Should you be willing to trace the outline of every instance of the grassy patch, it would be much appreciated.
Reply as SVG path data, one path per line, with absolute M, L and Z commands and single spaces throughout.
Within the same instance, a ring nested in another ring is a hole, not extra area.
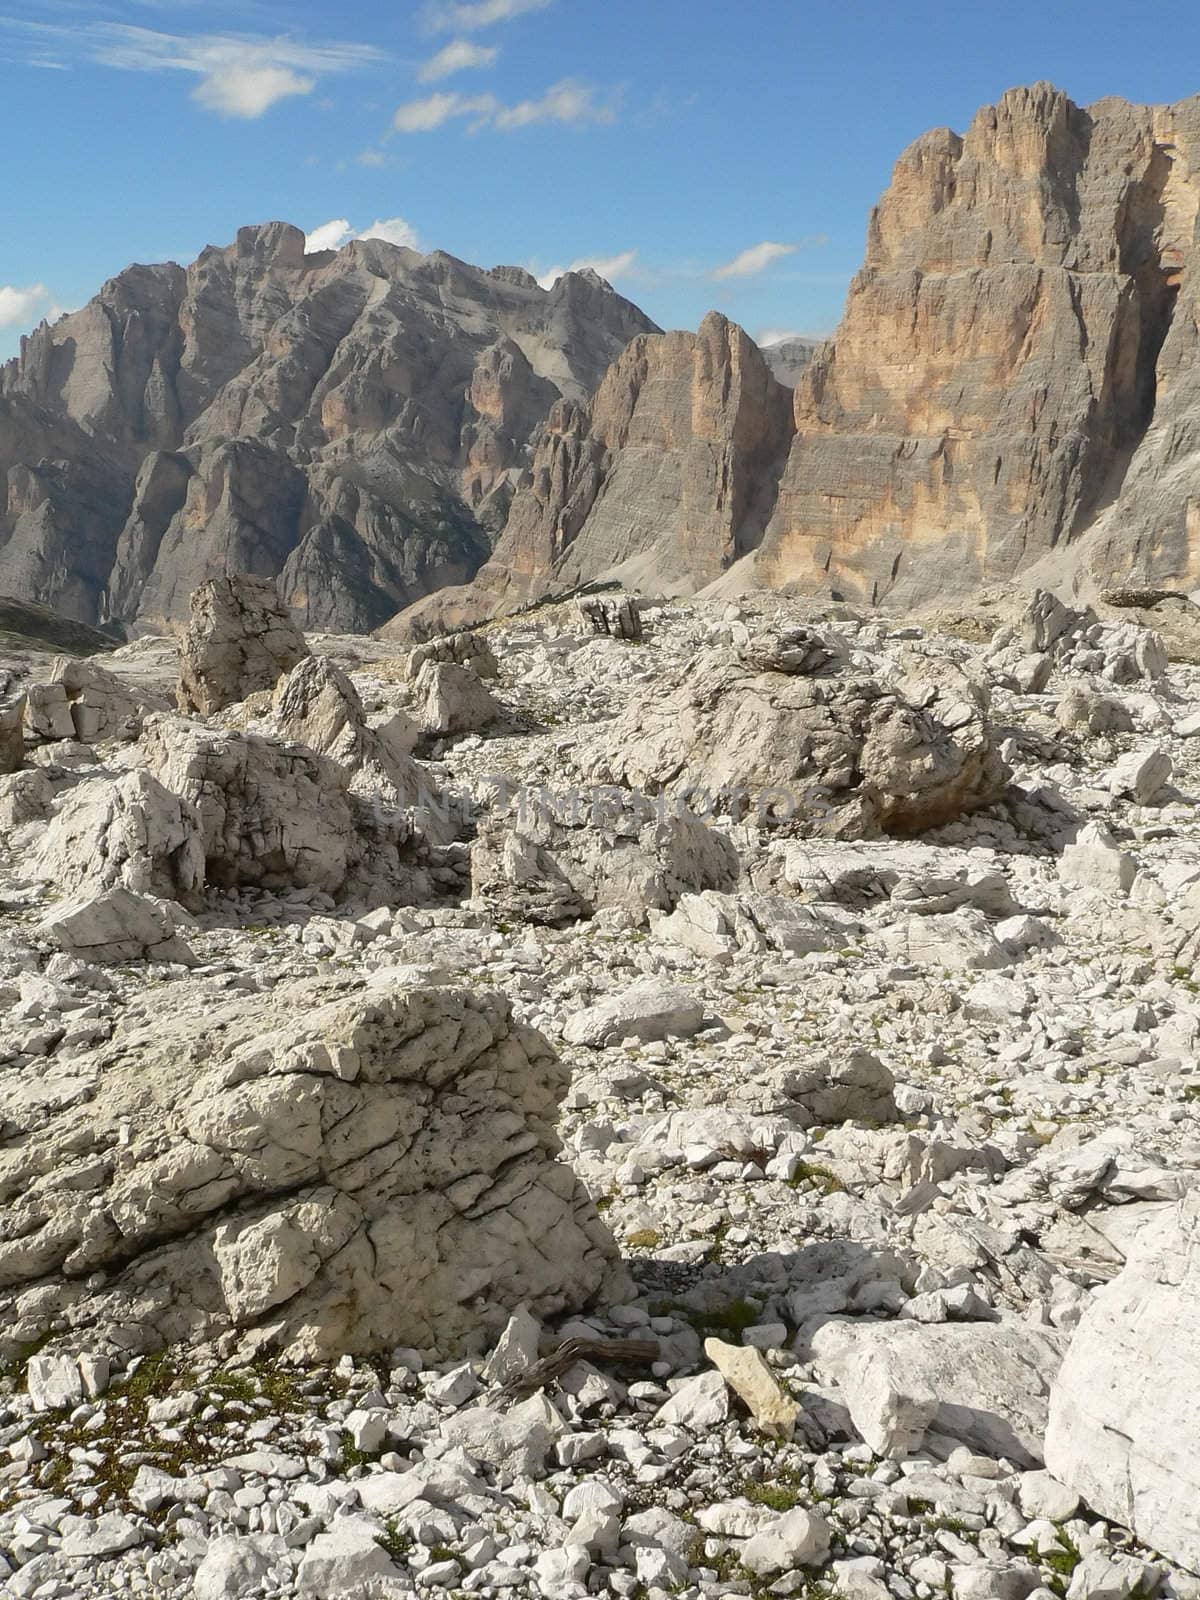
M 816 1186 L 824 1195 L 846 1192 L 846 1186 L 829 1167 L 816 1163 L 802 1162 L 793 1176 L 786 1180 L 787 1186 L 795 1190 L 810 1184 Z
M 628 1247 L 638 1249 L 654 1249 L 661 1243 L 661 1233 L 655 1228 L 643 1228 L 635 1231 L 627 1236 L 626 1243 Z
M 1071 1577 L 1082 1558 L 1082 1553 L 1063 1526 L 1056 1524 L 1057 1547 L 1042 1552 L 1036 1545 L 1031 1548 L 1031 1555 L 1036 1562 L 1050 1573 L 1047 1585 L 1057 1595 L 1065 1598 Z
M 762 1314 L 760 1305 L 740 1298 L 723 1307 L 706 1310 L 698 1310 L 679 1301 L 666 1301 L 653 1308 L 655 1315 L 674 1315 L 689 1324 L 701 1338 L 709 1336 L 733 1335 L 738 1342 L 744 1330 L 758 1322 Z
M 740 1494 L 753 1504 L 761 1505 L 780 1513 L 795 1509 L 801 1502 L 806 1485 L 797 1473 L 789 1469 L 780 1469 L 766 1482 L 747 1479 L 741 1483 Z
M 395 1522 L 389 1520 L 385 1525 L 384 1533 L 377 1536 L 376 1542 L 389 1556 L 394 1562 L 403 1563 L 412 1550 L 415 1542 L 413 1536 L 401 1530 Z

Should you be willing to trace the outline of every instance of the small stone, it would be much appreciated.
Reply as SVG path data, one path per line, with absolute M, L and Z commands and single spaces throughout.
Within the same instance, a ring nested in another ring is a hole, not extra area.
M 751 1572 L 761 1576 L 770 1576 L 804 1565 L 822 1565 L 828 1558 L 830 1546 L 830 1533 L 828 1525 L 819 1513 L 798 1508 L 782 1514 L 750 1538 L 742 1548 L 741 1563 Z

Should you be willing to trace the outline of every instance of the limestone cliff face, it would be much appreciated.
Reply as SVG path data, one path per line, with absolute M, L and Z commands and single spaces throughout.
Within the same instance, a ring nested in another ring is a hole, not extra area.
M 853 283 L 840 331 L 802 375 L 795 391 L 796 435 L 769 529 L 754 562 L 759 583 L 837 589 L 858 598 L 913 601 L 1009 578 L 1052 555 L 1068 566 L 1083 556 L 1106 581 L 1134 576 L 1191 584 L 1200 577 L 1194 494 L 1200 493 L 1200 389 L 1195 372 L 1196 221 L 1200 195 L 1200 99 L 1149 109 L 1111 99 L 1082 110 L 1057 89 L 1040 85 L 1013 92 L 979 113 L 965 138 L 943 129 L 921 138 L 899 159 L 891 186 L 870 220 L 866 265 Z
M 717 579 L 759 542 L 770 515 L 792 432 L 791 394 L 772 374 L 762 353 L 741 329 L 713 312 L 695 333 L 650 334 L 634 340 L 607 372 L 590 405 L 561 402 L 552 410 L 527 477 L 516 495 L 496 552 L 468 590 L 456 589 L 432 596 L 399 621 L 397 632 L 422 635 L 441 626 L 454 627 L 604 574 L 657 590 L 690 592 Z
M 560 398 L 584 399 L 627 343 L 654 325 L 592 273 L 567 274 L 548 293 L 519 268 L 482 271 L 441 253 L 424 256 L 374 240 L 308 256 L 300 230 L 276 223 L 241 230 L 234 246 L 206 249 L 192 266 L 134 266 L 111 281 L 87 307 L 24 340 L 21 357 L 0 372 L 0 588 L 92 622 L 109 617 L 154 625 L 185 613 L 189 591 L 205 578 L 233 569 L 279 578 L 284 596 L 309 626 L 367 629 L 430 590 L 472 577 L 500 527 L 545 415 Z
M 795 371 L 791 421 L 779 420 L 777 389 L 744 334 L 721 319 L 709 319 L 696 339 L 674 334 L 636 340 L 605 379 L 590 411 L 559 408 L 493 558 L 467 593 L 440 596 L 409 615 L 417 633 L 445 614 L 457 622 L 581 580 L 627 575 L 657 589 L 722 583 L 795 588 L 899 605 L 924 604 L 1037 569 L 1051 582 L 1200 584 L 1200 97 L 1172 107 L 1141 107 L 1110 99 L 1083 110 L 1050 85 L 1035 85 L 981 111 L 964 137 L 943 129 L 920 138 L 898 161 L 891 186 L 870 218 L 866 263 L 852 284 L 841 328 Z

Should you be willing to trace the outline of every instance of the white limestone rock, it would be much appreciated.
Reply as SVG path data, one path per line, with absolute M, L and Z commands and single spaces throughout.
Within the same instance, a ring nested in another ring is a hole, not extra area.
M 704 1020 L 704 1008 L 692 991 L 682 986 L 650 978 L 571 1015 L 564 1029 L 564 1038 L 570 1043 L 600 1049 L 629 1037 L 645 1041 L 688 1036 L 698 1031 Z
M 196 1572 L 193 1587 L 193 1600 L 239 1600 L 260 1585 L 269 1573 L 273 1558 L 277 1560 L 282 1551 L 282 1541 L 252 1536 L 221 1535 L 210 1544 Z
M 370 1591 L 370 1587 L 380 1579 L 393 1578 L 398 1580 L 404 1575 L 379 1542 L 379 1525 L 366 1518 L 354 1516 L 336 1518 L 327 1532 L 317 1535 L 306 1548 L 296 1574 L 297 1594 L 316 1600 L 354 1600 Z
M 309 654 L 308 646 L 280 599 L 274 581 L 242 574 L 209 579 L 191 593 L 189 622 L 180 642 L 177 702 L 180 711 L 210 715 L 258 691 L 272 689 L 279 678 Z
M 1170 780 L 1174 769 L 1174 764 L 1170 755 L 1159 747 L 1146 750 L 1131 751 L 1117 762 L 1108 776 L 1108 791 L 1116 797 L 1128 797 L 1140 805 L 1148 805 L 1156 800 Z
M 73 1328 L 91 1330 L 98 1348 L 114 1327 L 140 1327 L 148 1341 L 211 1338 L 229 1332 L 306 1357 L 409 1346 L 453 1352 L 502 1329 L 517 1304 L 540 1316 L 628 1291 L 611 1238 L 570 1169 L 558 1161 L 554 1122 L 568 1075 L 539 1034 L 513 1024 L 508 1003 L 500 995 L 341 980 L 287 986 L 215 1007 L 201 995 L 166 1018 L 97 1047 L 86 1063 L 88 1098 L 28 1104 L 0 1083 L 6 1142 L 0 1153 L 0 1198 L 10 1225 L 0 1246 L 0 1325 L 28 1286 L 38 1284 L 43 1329 L 69 1300 Z
M 408 652 L 403 664 L 403 677 L 414 683 L 427 662 L 450 663 L 469 669 L 481 680 L 497 678 L 499 671 L 499 663 L 486 637 L 478 631 L 470 630 L 456 633 L 441 635 L 417 645 Z
M 427 735 L 433 738 L 478 732 L 491 727 L 505 717 L 505 709 L 471 668 L 454 663 L 429 660 L 420 668 L 414 687 L 417 720 Z
M 1108 894 L 1127 894 L 1138 871 L 1134 858 L 1119 848 L 1111 833 L 1101 823 L 1090 823 L 1081 829 L 1074 843 L 1065 847 L 1059 860 L 1059 878 L 1065 886 L 1089 889 Z
M 986 1455 L 1003 1456 L 1026 1467 L 1040 1466 L 1050 1384 L 1062 1359 L 1063 1339 L 1051 1330 L 1032 1328 L 1016 1322 L 980 1324 L 861 1323 L 832 1321 L 813 1332 L 811 1346 L 818 1370 L 838 1378 L 853 1415 L 860 1384 L 864 1417 L 882 1415 L 875 1398 L 886 1388 L 891 1412 L 899 1413 L 902 1400 L 914 1427 L 931 1394 L 938 1405 L 927 1426 Z
M 710 649 L 685 665 L 671 681 L 652 683 L 580 751 L 578 762 L 586 779 L 673 798 L 698 790 L 721 812 L 804 816 L 833 833 L 913 833 L 945 823 L 1000 797 L 1009 773 L 992 741 L 986 691 L 951 662 L 920 660 L 891 685 L 851 669 L 811 677 L 754 669 L 726 650 Z
M 1143 1542 L 1192 1572 L 1200 1572 L 1200 1461 L 1194 1445 L 1200 1428 L 1200 1190 L 1195 1190 L 1136 1235 L 1128 1264 L 1114 1280 L 1097 1291 L 1076 1330 L 1051 1393 L 1046 1443 L 1046 1467 L 1097 1513 L 1133 1530 Z
M 308 657 L 277 681 L 272 699 L 272 719 L 279 738 L 297 742 L 329 758 L 344 774 L 351 792 L 394 806 L 412 807 L 423 801 L 437 801 L 434 783 L 401 747 L 406 743 L 397 728 L 387 737 L 370 726 L 360 697 L 350 678 L 326 657 Z
M 800 1566 L 821 1566 L 827 1561 L 831 1543 L 829 1526 L 819 1512 L 798 1508 L 782 1514 L 745 1542 L 740 1553 L 741 1564 L 749 1571 L 760 1576 L 771 1577 Z
M 53 663 L 48 680 L 30 685 L 26 721 L 30 736 L 44 740 L 77 740 L 85 744 L 136 740 L 147 715 L 170 708 L 167 696 L 118 677 L 91 658 L 61 657 Z
M 71 788 L 59 803 L 34 858 L 37 873 L 65 891 L 122 887 L 137 894 L 187 901 L 194 899 L 206 879 L 205 850 L 199 815 L 190 800 L 173 791 L 147 770 L 133 770 L 116 779 L 89 779 Z
M 499 916 L 552 925 L 568 924 L 604 908 L 620 908 L 634 923 L 644 923 L 653 910 L 670 911 L 686 891 L 731 890 L 740 874 L 737 853 L 727 836 L 697 818 L 665 810 L 660 818 L 654 804 L 616 790 L 604 789 L 587 794 L 522 793 L 515 800 L 499 803 L 481 820 L 471 854 L 472 892 Z
M 166 715 L 150 720 L 136 749 L 150 774 L 191 810 L 197 820 L 205 883 L 216 888 L 318 889 L 340 899 L 352 894 L 375 904 L 425 898 L 429 887 L 419 862 L 421 841 L 409 814 L 380 807 L 350 791 L 348 778 L 329 758 L 298 745 L 284 745 L 255 735 L 217 730 Z
M 196 965 L 196 957 L 179 933 L 167 905 L 118 886 L 97 895 L 82 894 L 58 904 L 39 926 L 39 931 L 53 939 L 63 951 L 89 963 L 118 964 L 140 960 Z

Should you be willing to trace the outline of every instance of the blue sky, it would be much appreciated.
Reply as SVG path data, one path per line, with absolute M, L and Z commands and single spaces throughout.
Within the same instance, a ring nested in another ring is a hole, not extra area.
M 976 109 L 1014 85 L 1049 77 L 1083 104 L 1108 93 L 1161 102 L 1200 92 L 1200 8 L 1164 0 L 1141 20 L 1116 0 L 945 4 L 752 0 L 372 0 L 238 0 L 0 0 L 0 105 L 8 182 L 0 251 L 0 356 L 16 349 L 19 334 L 56 308 L 75 308 L 129 261 L 190 260 L 207 243 L 226 244 L 243 223 L 283 217 L 328 240 L 367 230 L 483 264 L 520 263 L 539 273 L 591 261 L 662 325 L 690 327 L 715 306 L 759 336 L 775 331 L 831 332 L 862 253 L 867 214 L 904 145 L 932 125 L 965 129 Z

